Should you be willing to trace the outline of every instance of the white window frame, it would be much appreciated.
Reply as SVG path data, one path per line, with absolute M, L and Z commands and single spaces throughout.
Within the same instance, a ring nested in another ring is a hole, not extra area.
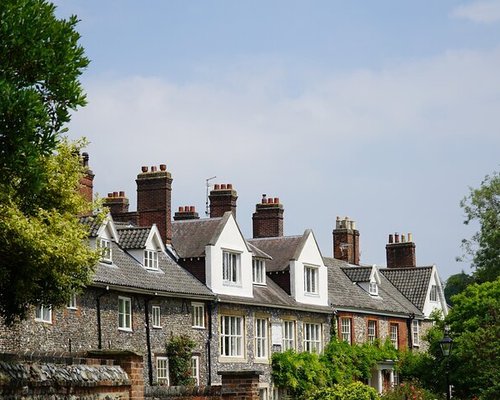
M 233 357 L 244 358 L 244 316 L 226 315 L 221 315 L 220 320 L 220 355 L 223 357 Z
M 390 338 L 391 342 L 395 348 L 396 349 L 398 349 L 399 345 L 399 325 L 397 324 L 391 323 L 390 326 Z
M 132 331 L 132 302 L 130 297 L 118 296 L 118 329 L 126 331 Z M 128 311 L 127 308 L 127 303 L 128 305 Z
M 378 294 L 378 286 L 377 282 L 369 282 L 369 294 L 372 295 L 377 296 Z
M 295 350 L 296 348 L 296 321 L 290 320 L 283 320 L 282 325 L 282 340 L 283 352 L 290 349 Z
M 97 246 L 98 248 L 101 252 L 101 261 L 112 263 L 112 249 L 111 242 L 109 239 L 103 238 L 98 238 L 97 241 Z
M 368 320 L 367 325 L 367 334 L 368 342 L 370 343 L 374 343 L 377 337 L 377 321 L 375 320 Z
M 198 356 L 192 356 L 191 359 L 191 376 L 195 381 L 195 385 L 198 386 L 200 385 L 200 357 Z
M 252 261 L 252 265 L 253 283 L 256 284 L 265 285 L 266 283 L 266 278 L 265 261 L 261 259 L 253 259 Z
M 161 321 L 161 307 L 157 305 L 153 305 L 152 308 L 152 327 L 155 328 L 162 328 Z
M 223 253 L 222 268 L 222 272 L 223 284 L 228 285 L 239 285 L 241 282 L 241 254 L 233 251 L 228 251 L 224 250 Z
M 157 270 L 158 270 L 158 252 L 154 250 L 146 249 L 144 251 L 144 255 L 143 264 L 146 269 Z
M 170 386 L 169 371 L 169 361 L 168 357 L 157 357 L 156 360 L 156 365 L 157 383 L 160 385 Z
M 322 328 L 321 324 L 317 323 L 304 323 L 303 328 L 303 350 L 309 352 L 314 352 L 319 354 L 322 350 Z
M 37 305 L 35 311 L 35 321 L 52 324 L 52 306 Z
M 413 346 L 420 346 L 420 321 L 415 319 L 412 322 L 412 340 Z
M 72 293 L 68 301 L 67 308 L 73 310 L 77 310 L 77 300 L 76 293 Z
M 352 343 L 352 322 L 351 318 L 341 317 L 341 334 L 342 340 L 350 344 Z
M 200 328 L 204 329 L 206 327 L 205 324 L 205 307 L 204 303 L 194 302 L 191 303 L 192 307 L 192 327 L 195 328 Z
M 437 302 L 437 285 L 431 285 L 429 296 L 429 300 L 432 302 Z
M 256 359 L 267 359 L 269 356 L 269 345 L 268 318 L 255 318 L 255 350 L 254 354 Z
M 319 292 L 318 277 L 319 279 L 319 268 L 315 266 L 305 265 L 304 268 L 304 292 L 307 294 L 317 295 Z

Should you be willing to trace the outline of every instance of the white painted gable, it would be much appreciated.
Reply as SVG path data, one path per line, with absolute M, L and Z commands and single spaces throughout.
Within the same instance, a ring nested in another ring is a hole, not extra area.
M 243 297 L 253 297 L 252 268 L 252 254 L 248 248 L 245 240 L 241 232 L 234 217 L 231 213 L 225 223 L 219 235 L 216 239 L 215 243 L 207 245 L 205 249 L 206 256 L 205 260 L 206 276 L 206 285 L 215 293 Z M 223 257 L 224 252 L 236 255 L 238 262 L 237 282 L 228 281 L 223 279 Z
M 291 293 L 295 300 L 301 303 L 315 305 L 328 306 L 328 284 L 327 267 L 324 265 L 322 256 L 312 231 L 308 230 L 304 234 L 306 238 L 300 253 L 295 257 L 296 259 L 290 261 Z M 307 293 L 305 288 L 306 272 L 307 267 L 317 270 L 317 293 Z
M 448 309 L 444 295 L 444 291 L 437 270 L 436 266 L 433 266 L 432 271 L 431 278 L 428 285 L 426 297 L 424 305 L 423 313 L 426 318 L 435 310 L 441 311 L 442 315 L 445 316 L 448 314 Z M 436 286 L 437 294 L 436 301 L 431 301 L 430 297 L 433 284 Z

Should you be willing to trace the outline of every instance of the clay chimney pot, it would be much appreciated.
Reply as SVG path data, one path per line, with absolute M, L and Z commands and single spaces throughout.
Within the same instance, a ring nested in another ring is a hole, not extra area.
M 160 170 L 162 171 L 166 171 L 166 164 L 160 164 Z
M 148 172 L 148 167 L 147 166 L 143 166 L 142 165 L 141 170 L 143 173 Z

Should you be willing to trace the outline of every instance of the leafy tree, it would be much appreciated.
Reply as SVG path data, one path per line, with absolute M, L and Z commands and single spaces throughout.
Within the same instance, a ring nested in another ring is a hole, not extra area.
M 176 386 L 185 386 L 194 384 L 194 380 L 191 374 L 191 365 L 192 351 L 195 346 L 195 342 L 187 336 L 183 335 L 178 336 L 172 336 L 166 345 L 166 352 L 169 359 L 169 368 L 171 385 Z
M 345 385 L 336 384 L 331 387 L 318 388 L 309 393 L 306 400 L 378 400 L 379 398 L 377 391 L 373 388 L 360 382 L 353 382 Z
M 454 343 L 450 359 L 451 380 L 458 398 L 471 398 L 475 396 L 482 400 L 490 400 L 497 399 L 500 392 L 500 278 L 494 281 L 481 284 L 474 284 L 468 287 L 465 291 L 454 297 L 455 304 L 446 320 L 449 325 Z
M 471 188 L 469 194 L 461 201 L 461 205 L 465 212 L 466 216 L 464 223 L 468 224 L 473 221 L 478 221 L 480 225 L 480 230 L 474 234 L 471 240 L 464 240 L 463 244 L 467 253 L 473 256 L 474 278 L 478 283 L 495 280 L 500 274 L 500 175 L 497 171 L 490 176 L 486 176 L 478 189 Z
M 0 5 L 0 315 L 8 324 L 25 317 L 30 305 L 38 303 L 57 306 L 66 303 L 70 293 L 88 283 L 97 257 L 96 252 L 90 250 L 86 242 L 86 228 L 78 222 L 77 215 L 93 209 L 78 193 L 79 180 L 83 172 L 78 154 L 82 143 L 71 144 L 63 139 L 65 125 L 70 119 L 70 112 L 86 102 L 78 78 L 89 63 L 78 43 L 79 35 L 75 30 L 76 16 L 62 21 L 54 16 L 54 6 L 43 0 L 1 0 Z
M 447 279 L 444 291 L 445 298 L 448 304 L 453 305 L 452 297 L 457 294 L 462 292 L 466 287 L 474 282 L 474 278 L 470 275 L 469 275 L 462 271 L 461 273 L 452 275 Z

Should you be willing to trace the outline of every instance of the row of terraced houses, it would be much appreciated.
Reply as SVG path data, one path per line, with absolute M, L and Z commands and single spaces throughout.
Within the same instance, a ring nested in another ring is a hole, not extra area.
M 398 348 L 422 349 L 421 335 L 431 324 L 430 313 L 437 309 L 446 315 L 447 308 L 436 266 L 417 266 L 415 248 L 411 235 L 390 235 L 386 246 L 387 267 L 360 264 L 360 234 L 353 221 L 347 218 L 337 218 L 329 257 L 323 254 L 311 229 L 290 237 L 283 234 L 284 207 L 278 198 L 263 196 L 253 212 L 253 238 L 244 238 L 236 220 L 237 193 L 231 184 L 215 184 L 209 194 L 210 217 L 201 219 L 193 206 L 180 206 L 172 217 L 171 193 L 172 177 L 164 165 L 143 168 L 137 176 L 137 211 L 131 211 L 124 192 L 110 192 L 103 202 L 110 210 L 107 219 L 98 224 L 90 217 L 82 218 L 82 223 L 89 225 L 90 245 L 102 249 L 102 258 L 96 269 L 92 284 L 84 292 L 73 295 L 66 308 L 35 307 L 31 318 L 9 329 L 0 328 L 0 352 L 27 350 L 72 352 L 93 349 L 112 349 L 131 350 L 144 356 L 144 378 L 147 385 L 170 385 L 169 362 L 164 345 L 172 336 L 187 335 L 197 343 L 192 355 L 192 375 L 198 385 L 220 385 L 220 373 L 226 371 L 258 371 L 261 399 L 280 398 L 280 391 L 272 386 L 270 360 L 273 353 L 288 350 L 320 352 L 334 331 L 341 339 L 353 344 L 389 339 Z M 369 383 L 380 391 L 395 382 L 392 360 L 377 365 Z M 82 182 L 82 193 L 92 199 L 94 174 L 89 170 Z

